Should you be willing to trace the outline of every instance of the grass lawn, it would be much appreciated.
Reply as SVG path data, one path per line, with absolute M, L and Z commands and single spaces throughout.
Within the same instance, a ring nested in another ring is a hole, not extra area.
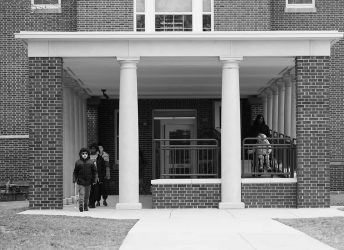
M 326 244 L 339 250 L 344 250 L 344 217 L 329 217 L 325 218 L 318 218 L 296 219 L 275 219 L 284 224 L 292 227 L 307 234 L 308 235 Z
M 0 249 L 118 249 L 128 232 L 135 224 L 138 220 L 123 220 L 101 219 L 82 217 L 52 216 L 28 215 L 23 215 L 15 214 L 26 209 L 7 209 L 0 206 Z

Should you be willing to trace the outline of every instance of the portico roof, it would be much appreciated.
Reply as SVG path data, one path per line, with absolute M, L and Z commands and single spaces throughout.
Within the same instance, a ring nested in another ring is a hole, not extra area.
M 115 58 L 132 57 L 141 58 L 138 67 L 138 80 L 139 96 L 153 97 L 157 96 L 178 97 L 219 97 L 221 92 L 221 68 L 220 57 L 236 57 L 243 58 L 240 68 L 240 90 L 242 95 L 258 94 L 258 90 L 267 86 L 271 79 L 278 77 L 286 70 L 294 67 L 294 56 L 331 56 L 331 45 L 343 37 L 343 33 L 335 31 L 248 31 L 197 33 L 176 32 L 164 33 L 108 32 L 33 32 L 23 31 L 14 35 L 16 38 L 24 42 L 28 49 L 28 57 L 64 57 L 64 66 L 79 83 L 84 88 L 92 95 L 102 95 L 100 89 L 107 89 L 107 93 L 113 96 L 118 95 L 119 77 L 119 66 Z

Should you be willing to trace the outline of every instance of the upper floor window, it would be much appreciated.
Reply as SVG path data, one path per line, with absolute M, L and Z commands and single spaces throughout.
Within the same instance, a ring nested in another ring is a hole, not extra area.
M 49 12 L 54 13 L 60 13 L 61 11 L 61 0 L 31 0 L 31 7 L 32 11 L 36 12 L 40 12 L 49 13 Z
M 213 0 L 139 0 L 135 0 L 135 30 L 139 32 L 141 31 L 152 32 L 165 32 L 163 31 L 171 32 L 175 31 L 186 32 L 190 32 L 213 31 Z
M 286 0 L 286 11 L 288 12 L 290 12 L 291 9 L 291 12 L 315 12 L 316 11 L 315 6 L 315 0 Z M 288 10 L 289 8 L 289 11 Z M 294 11 L 293 10 L 294 8 Z

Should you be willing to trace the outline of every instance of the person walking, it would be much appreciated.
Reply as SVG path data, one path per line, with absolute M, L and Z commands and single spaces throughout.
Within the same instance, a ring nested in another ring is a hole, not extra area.
M 100 182 L 100 193 L 99 197 L 98 195 L 97 204 L 101 205 L 100 204 L 100 195 L 103 199 L 103 205 L 106 206 L 108 205 L 107 201 L 106 201 L 108 197 L 109 182 L 110 178 L 110 169 L 109 154 L 106 152 L 105 152 L 103 147 L 102 144 L 99 144 L 98 147 L 99 151 L 99 155 L 103 158 L 105 166 L 105 176 L 103 182 Z
M 77 192 L 79 195 L 79 212 L 88 211 L 88 202 L 90 194 L 91 185 L 96 182 L 97 175 L 94 163 L 90 159 L 90 152 L 85 148 L 81 148 L 79 152 L 79 159 L 76 161 L 75 166 L 73 173 L 73 183 L 77 185 Z
M 92 185 L 89 200 L 89 208 L 95 208 L 96 206 L 100 206 L 101 190 L 99 189 L 103 188 L 104 179 L 106 174 L 105 165 L 104 159 L 99 155 L 99 149 L 97 145 L 93 143 L 90 147 L 90 158 L 94 165 L 95 165 L 97 172 L 97 177 L 96 181 L 94 185 Z

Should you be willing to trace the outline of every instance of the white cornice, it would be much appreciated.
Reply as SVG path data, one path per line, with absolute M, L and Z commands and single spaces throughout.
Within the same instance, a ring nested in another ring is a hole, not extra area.
M 28 57 L 110 57 L 114 58 L 129 57 L 184 57 L 188 56 L 193 57 L 228 57 L 232 58 L 239 57 L 273 57 L 318 56 L 331 56 L 331 44 L 343 37 L 343 33 L 335 31 L 264 31 L 259 32 L 253 31 L 220 32 L 198 33 L 183 33 L 179 32 L 159 33 L 111 32 L 31 32 L 25 31 L 15 34 L 16 39 L 20 40 L 28 46 Z
M 195 33 L 176 32 L 154 33 L 119 32 L 43 32 L 21 31 L 22 32 L 14 34 L 16 39 L 26 40 L 30 39 L 47 40 L 56 40 L 61 39 L 66 40 L 73 40 L 77 39 L 88 40 L 98 40 L 96 39 L 107 40 L 281 40 L 338 40 L 342 38 L 344 33 L 336 31 L 241 31 L 219 32 Z

